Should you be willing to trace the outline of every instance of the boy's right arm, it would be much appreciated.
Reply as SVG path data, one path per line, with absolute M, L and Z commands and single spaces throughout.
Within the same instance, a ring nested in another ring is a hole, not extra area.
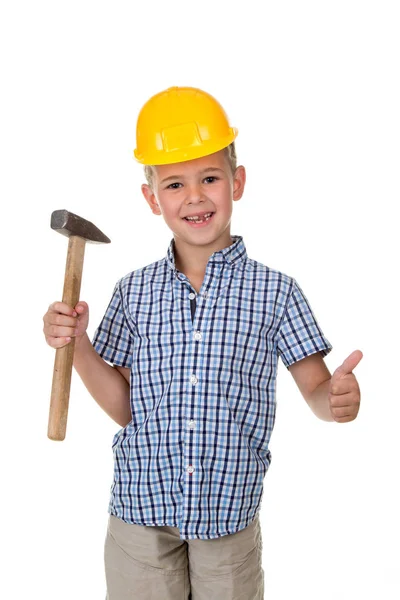
M 118 370 L 107 363 L 95 350 L 86 332 L 83 337 L 75 347 L 73 364 L 88 391 L 105 412 L 115 421 L 124 428 L 132 419 L 130 407 L 130 386 L 122 374 Z
M 61 302 L 56 302 L 51 305 L 43 318 L 44 324 L 43 330 L 48 344 L 55 349 L 70 343 L 67 336 L 75 338 L 75 345 L 73 365 L 80 376 L 86 388 L 102 409 L 115 421 L 124 428 L 131 420 L 130 399 L 130 386 L 126 374 L 108 364 L 95 350 L 86 332 L 89 310 L 87 304 L 80 301 L 74 309 Z

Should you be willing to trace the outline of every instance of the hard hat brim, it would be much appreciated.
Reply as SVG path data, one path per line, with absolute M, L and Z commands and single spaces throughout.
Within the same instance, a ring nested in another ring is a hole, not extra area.
M 183 149 L 176 149 L 168 151 L 163 150 L 159 152 L 155 151 L 151 153 L 147 152 L 145 156 L 141 154 L 135 149 L 133 153 L 135 160 L 144 165 L 154 166 L 168 164 L 173 164 L 192 160 L 213 154 L 227 147 L 236 139 L 238 132 L 237 128 L 231 127 L 229 135 L 223 138 L 218 139 L 218 141 L 214 140 L 207 142 L 203 141 L 201 145 L 196 145 Z

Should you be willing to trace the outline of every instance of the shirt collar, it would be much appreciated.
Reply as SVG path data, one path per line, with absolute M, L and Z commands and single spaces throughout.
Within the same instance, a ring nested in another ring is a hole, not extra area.
M 229 265 L 233 266 L 237 264 L 241 261 L 247 259 L 247 251 L 242 236 L 238 235 L 231 235 L 233 241 L 231 245 L 213 253 L 208 260 L 208 265 L 212 262 L 225 262 Z M 174 272 L 176 271 L 175 260 L 175 256 L 174 252 L 175 248 L 174 238 L 172 238 L 168 247 L 166 258 L 167 263 Z

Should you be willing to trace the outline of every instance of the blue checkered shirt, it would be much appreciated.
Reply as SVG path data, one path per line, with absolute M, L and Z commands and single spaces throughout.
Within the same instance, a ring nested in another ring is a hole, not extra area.
M 109 305 L 93 339 L 94 348 L 107 362 L 130 369 L 130 397 L 132 420 L 113 437 L 114 475 L 108 512 L 128 523 L 178 527 L 181 539 L 210 539 L 237 532 L 251 523 L 259 511 L 263 494 L 263 480 L 271 461 L 269 443 L 274 424 L 276 407 L 276 380 L 279 355 L 286 367 L 318 351 L 325 357 L 333 347 L 324 336 L 305 296 L 295 279 L 249 258 L 242 236 L 232 235 L 233 244 L 212 254 L 208 261 L 200 293 L 193 288 L 188 278 L 175 267 L 173 238 L 163 259 L 129 273 L 117 282 Z

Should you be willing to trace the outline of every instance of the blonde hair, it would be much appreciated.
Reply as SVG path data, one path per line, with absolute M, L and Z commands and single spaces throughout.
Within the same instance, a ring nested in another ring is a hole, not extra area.
M 232 173 L 233 174 L 235 173 L 237 166 L 237 159 L 235 145 L 234 140 L 229 146 L 224 149 L 229 162 Z M 153 166 L 145 165 L 144 170 L 145 177 L 149 186 L 152 188 L 153 186 L 153 174 L 154 176 Z

